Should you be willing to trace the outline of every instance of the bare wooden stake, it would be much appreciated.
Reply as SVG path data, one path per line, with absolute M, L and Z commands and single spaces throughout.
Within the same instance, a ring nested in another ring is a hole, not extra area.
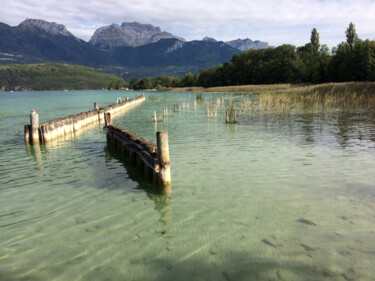
M 107 127 L 111 125 L 112 125 L 111 118 L 111 114 L 110 112 L 106 112 L 104 113 L 105 127 Z
M 159 180 L 160 184 L 162 187 L 166 187 L 171 185 L 171 178 L 170 165 L 169 150 L 168 135 L 168 131 L 158 131 L 157 133 L 156 131 L 157 143 L 158 156 L 159 166 Z
M 31 135 L 32 143 L 36 143 L 35 144 L 39 143 L 39 117 L 35 110 L 32 110 L 30 116 L 31 131 Z
M 25 125 L 24 130 L 24 136 L 25 144 L 29 144 L 30 142 L 30 134 L 31 126 L 29 125 Z

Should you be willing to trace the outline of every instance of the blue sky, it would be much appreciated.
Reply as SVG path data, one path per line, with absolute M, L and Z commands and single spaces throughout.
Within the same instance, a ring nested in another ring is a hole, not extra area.
M 225 41 L 240 38 L 265 41 L 274 46 L 289 43 L 300 47 L 309 41 L 312 28 L 316 27 L 320 35 L 320 42 L 332 47 L 345 40 L 345 30 L 350 22 L 354 22 L 358 34 L 361 39 L 368 39 L 375 40 L 375 0 L 302 0 L 298 1 L 274 0 L 224 0 L 156 0 L 107 0 L 103 1 L 89 0 L 82 1 L 72 0 L 0 0 L 0 22 L 15 26 L 27 18 L 33 18 L 56 22 L 64 25 L 76 36 L 87 41 L 97 28 L 114 23 L 131 22 L 149 23 L 188 40 L 201 39 L 206 36 Z

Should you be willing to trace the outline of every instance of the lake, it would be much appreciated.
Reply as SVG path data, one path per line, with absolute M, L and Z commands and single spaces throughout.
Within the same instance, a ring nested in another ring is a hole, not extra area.
M 173 192 L 169 195 L 157 194 L 140 172 L 111 147 L 107 147 L 103 124 L 95 124 L 70 138 L 62 139 L 51 145 L 25 146 L 23 137 L 24 124 L 29 124 L 29 111 L 36 109 L 41 122 L 93 109 L 94 101 L 103 106 L 115 103 L 117 97 L 134 97 L 136 92 L 79 91 L 33 92 L 0 93 L 0 280 L 297 280 L 373 280 L 375 273 L 375 121 L 373 113 L 340 111 L 299 111 L 289 114 L 255 111 L 239 112 L 237 124 L 225 124 L 225 106 L 219 102 L 221 98 L 229 99 L 229 94 L 203 93 L 203 102 L 195 104 L 196 93 L 145 93 L 146 101 L 114 117 L 112 123 L 130 130 L 155 143 L 157 130 L 168 130 Z M 175 104 L 182 109 L 160 122 L 151 122 L 154 109 L 159 116 L 165 107 L 172 114 Z M 216 103 L 217 117 L 207 117 L 206 102 Z

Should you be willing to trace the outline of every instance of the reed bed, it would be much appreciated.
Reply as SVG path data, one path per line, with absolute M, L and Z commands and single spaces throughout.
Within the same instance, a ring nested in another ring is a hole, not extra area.
M 233 86 L 213 87 L 204 89 L 205 92 L 236 92 L 241 93 L 258 92 L 271 91 L 275 91 L 290 90 L 296 88 L 301 87 L 301 85 L 287 84 L 273 84 L 269 85 L 249 85 Z
M 216 118 L 217 116 L 217 104 L 213 102 L 207 102 L 206 105 L 206 114 L 208 118 Z
M 291 113 L 301 111 L 328 111 L 337 110 L 351 112 L 358 111 L 375 112 L 375 83 L 370 82 L 366 83 L 335 83 L 312 86 L 307 86 L 296 88 L 291 91 L 281 91 L 246 94 L 232 96 L 231 99 L 238 109 L 241 114 L 251 111 L 255 111 L 281 113 Z

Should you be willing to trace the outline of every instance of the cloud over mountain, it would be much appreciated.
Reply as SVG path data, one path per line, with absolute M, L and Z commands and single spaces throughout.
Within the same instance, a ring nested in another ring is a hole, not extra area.
M 89 2 L 68 0 L 60 1 L 12 0 L 14 1 L 0 0 L 2 10 L 1 21 L 11 25 L 15 25 L 27 18 L 41 18 L 63 24 L 77 37 L 89 40 L 98 27 L 126 21 L 150 22 L 173 34 L 177 34 L 189 40 L 210 36 L 218 40 L 226 41 L 236 38 L 257 38 L 269 42 L 271 46 L 286 43 L 302 45 L 308 42 L 312 27 L 316 27 L 320 35 L 321 42 L 333 46 L 345 39 L 345 30 L 350 21 L 355 22 L 358 34 L 362 38 L 375 39 L 375 16 L 375 2 L 370 0 L 360 0 L 356 1 L 342 0 L 270 0 L 258 1 L 236 0 L 232 1 L 220 0 L 215 1 L 209 0 L 174 1 L 170 0 L 151 1 L 147 0 L 130 0 L 126 1 L 116 0 L 101 1 L 95 0 Z

